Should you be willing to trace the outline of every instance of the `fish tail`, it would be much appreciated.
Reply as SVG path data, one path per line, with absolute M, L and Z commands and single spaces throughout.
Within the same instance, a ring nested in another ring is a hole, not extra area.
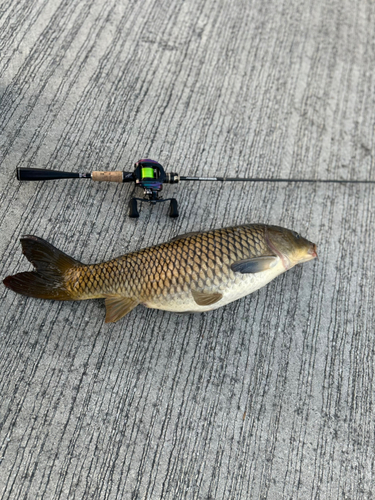
M 15 292 L 27 296 L 44 299 L 63 300 L 75 300 L 68 286 L 69 273 L 73 268 L 82 266 L 82 264 L 56 248 L 46 241 L 35 236 L 24 236 L 20 239 L 23 253 L 26 257 L 34 266 L 36 270 L 29 272 L 23 272 L 7 277 L 3 280 L 4 285 Z

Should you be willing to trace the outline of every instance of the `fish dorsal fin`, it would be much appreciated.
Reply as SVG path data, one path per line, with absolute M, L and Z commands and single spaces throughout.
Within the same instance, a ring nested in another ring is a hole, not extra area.
M 244 274 L 257 273 L 273 268 L 277 263 L 279 261 L 279 257 L 275 256 L 260 256 L 235 262 L 231 266 L 232 271 Z
M 116 322 L 128 313 L 139 304 L 138 300 L 132 298 L 116 296 L 107 296 L 105 300 L 106 311 L 106 315 L 105 322 L 107 323 Z
M 194 236 L 201 233 L 198 231 L 194 231 L 196 232 L 191 232 L 176 236 L 177 237 L 175 237 L 168 241 L 171 242 L 179 240 L 184 239 L 185 239 L 189 237 Z
M 193 290 L 192 289 L 192 294 L 195 301 L 198 305 L 203 306 L 207 306 L 215 304 L 217 302 L 222 299 L 223 295 L 221 293 L 211 292 L 201 292 Z

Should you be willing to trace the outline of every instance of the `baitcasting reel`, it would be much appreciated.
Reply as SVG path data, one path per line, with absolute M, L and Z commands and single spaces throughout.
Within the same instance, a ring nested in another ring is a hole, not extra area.
M 171 184 L 179 182 L 179 177 L 177 173 L 166 174 L 162 166 L 156 161 L 148 159 L 140 159 L 135 165 L 135 169 L 132 176 L 135 181 L 136 187 L 143 189 L 143 198 L 134 197 L 129 200 L 129 217 L 134 218 L 140 217 L 136 201 L 154 203 L 170 201 L 169 212 L 170 217 L 175 218 L 179 216 L 177 200 L 174 198 L 162 198 L 159 194 L 162 189 L 164 183 L 169 183 Z

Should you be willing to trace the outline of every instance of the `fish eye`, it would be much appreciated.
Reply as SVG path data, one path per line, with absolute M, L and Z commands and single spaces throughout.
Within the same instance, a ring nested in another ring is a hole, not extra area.
M 293 231 L 292 232 L 293 236 L 297 239 L 300 239 L 300 236 L 297 232 Z

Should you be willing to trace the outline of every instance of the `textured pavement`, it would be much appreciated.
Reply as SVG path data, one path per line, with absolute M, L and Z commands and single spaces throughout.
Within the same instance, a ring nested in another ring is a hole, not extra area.
M 0 187 L 0 278 L 30 268 L 18 243 L 22 234 L 36 234 L 83 262 L 97 262 L 189 232 L 249 222 L 271 223 L 294 229 L 318 245 L 319 260 L 294 268 L 256 293 L 208 314 L 180 315 L 138 307 L 118 323 L 105 325 L 104 301 L 50 302 L 22 297 L 0 286 L 0 496 L 2 500 L 45 499 L 205 500 L 282 499 L 373 499 L 375 488 L 374 329 L 374 184 L 185 183 L 165 187 L 165 196 L 177 196 L 181 217 L 171 221 L 163 204 L 151 208 L 143 203 L 138 221 L 126 217 L 132 186 L 78 180 L 20 183 L 15 178 L 15 167 L 37 167 L 78 172 L 130 170 L 139 158 L 154 158 L 168 171 L 189 174 L 357 180 L 374 178 L 375 146 L 375 4 L 370 0 L 269 1 L 211 0 L 162 1 L 86 0 L 7 0 L 0 8 Z

